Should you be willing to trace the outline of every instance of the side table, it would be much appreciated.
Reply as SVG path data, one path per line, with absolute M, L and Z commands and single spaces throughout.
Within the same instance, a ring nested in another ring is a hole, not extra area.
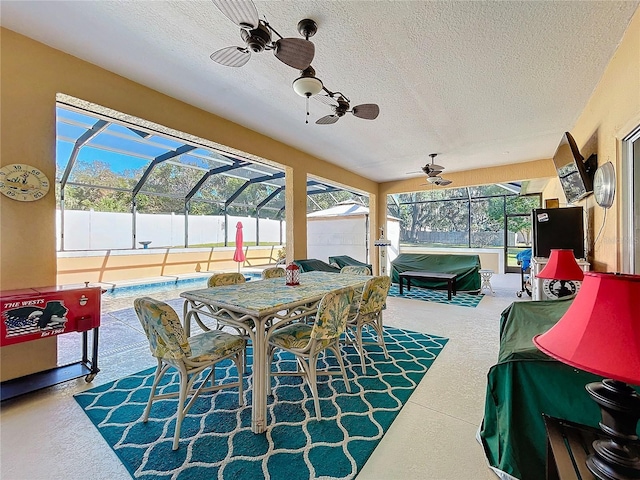
M 490 280 L 493 274 L 493 270 L 487 269 L 481 269 L 479 271 L 481 278 L 482 284 L 481 282 L 481 287 L 480 291 L 481 293 L 484 289 L 488 289 L 491 294 L 495 296 L 495 293 L 492 288 L 492 286 Z
M 592 445 L 593 441 L 599 438 L 606 438 L 603 432 L 599 429 L 551 417 L 543 414 L 544 421 L 547 432 L 547 463 L 546 467 L 547 475 L 547 480 L 598 480 L 588 469 L 586 463 L 587 456 L 594 452 Z

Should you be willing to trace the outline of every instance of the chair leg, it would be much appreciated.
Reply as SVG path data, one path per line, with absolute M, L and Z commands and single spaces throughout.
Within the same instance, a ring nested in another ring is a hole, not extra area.
M 147 404 L 144 413 L 143 418 L 143 422 L 147 423 L 150 411 L 154 398 L 158 383 L 161 379 L 166 371 L 169 367 L 169 365 L 163 365 L 162 359 L 157 359 L 157 368 L 155 374 L 154 379 Z
M 335 355 L 340 367 L 347 392 L 351 393 L 350 383 L 346 373 L 346 371 L 342 356 L 339 350 L 339 346 L 336 342 L 336 345 L 327 347 L 332 350 Z
M 389 357 L 388 353 L 384 339 L 383 332 L 383 321 L 382 312 L 380 312 L 375 323 L 376 324 L 372 324 L 377 333 L 378 337 L 378 343 L 382 348 L 386 359 L 390 358 Z
M 238 402 L 239 406 L 244 406 L 243 392 L 244 362 L 244 355 L 242 351 L 232 358 L 232 359 L 236 366 L 238 374 L 238 382 L 239 398 Z M 246 355 L 246 350 L 244 350 L 244 351 Z
M 179 442 L 181 426 L 183 420 L 185 415 L 185 406 L 184 406 L 187 395 L 188 385 L 188 375 L 183 367 L 179 370 L 180 382 L 179 400 L 178 405 L 176 422 L 173 445 L 172 449 L 176 451 L 179 447 Z
M 270 351 L 268 353 L 268 361 L 267 365 L 268 365 L 267 388 L 267 395 L 272 397 L 273 393 L 273 380 L 272 369 L 273 359 L 275 351 L 275 347 L 270 347 Z
M 357 327 L 357 333 L 356 344 L 359 352 L 361 363 L 362 370 L 363 374 L 366 374 L 366 370 L 364 354 L 364 349 L 362 335 L 363 324 L 358 324 Z
M 317 387 L 317 379 L 316 370 L 318 358 L 318 353 L 309 357 L 308 372 L 307 370 L 308 377 L 308 381 L 314 400 L 314 407 L 316 411 L 316 416 L 317 420 L 321 420 L 321 414 L 318 396 Z

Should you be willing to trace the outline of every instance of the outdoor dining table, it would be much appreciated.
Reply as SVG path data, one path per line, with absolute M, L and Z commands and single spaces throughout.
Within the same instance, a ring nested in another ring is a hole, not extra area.
M 191 320 L 195 319 L 199 326 L 205 330 L 209 329 L 201 320 L 201 315 L 216 319 L 225 324 L 239 327 L 246 330 L 252 342 L 253 351 L 252 426 L 253 433 L 261 433 L 266 430 L 267 404 L 267 397 L 270 366 L 267 355 L 270 332 L 277 327 L 277 321 L 288 319 L 301 319 L 315 315 L 320 301 L 325 294 L 331 291 L 346 287 L 362 288 L 370 276 L 313 271 L 301 274 L 299 286 L 287 286 L 283 277 L 249 282 L 233 285 L 181 292 L 180 296 L 185 299 L 184 308 L 184 327 L 186 334 L 190 336 Z

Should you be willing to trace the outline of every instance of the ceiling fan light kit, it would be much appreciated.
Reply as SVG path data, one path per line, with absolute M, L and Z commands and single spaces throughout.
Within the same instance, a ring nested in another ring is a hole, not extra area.
M 297 94 L 304 97 L 309 97 L 317 94 L 321 92 L 323 88 L 323 84 L 322 81 L 315 77 L 315 70 L 310 66 L 301 72 L 301 76 L 294 80 L 292 87 Z

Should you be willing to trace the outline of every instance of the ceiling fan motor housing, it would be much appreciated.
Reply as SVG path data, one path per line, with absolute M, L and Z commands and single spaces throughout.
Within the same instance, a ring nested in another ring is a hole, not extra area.
M 271 34 L 268 28 L 261 22 L 256 29 L 248 31 L 244 29 L 241 29 L 241 35 L 247 46 L 253 53 L 259 53 L 263 51 L 267 45 L 271 44 Z

